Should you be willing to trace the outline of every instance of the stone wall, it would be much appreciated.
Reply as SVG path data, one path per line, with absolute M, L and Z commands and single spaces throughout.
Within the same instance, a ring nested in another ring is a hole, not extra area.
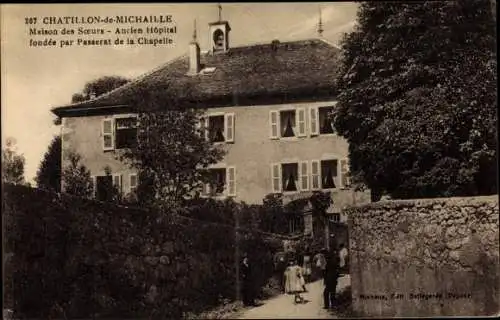
M 2 185 L 2 215 L 5 234 L 5 301 L 5 307 L 13 310 L 15 318 L 139 318 L 146 317 L 153 319 L 178 318 L 189 312 L 198 312 L 219 304 L 223 301 L 237 299 L 239 286 L 238 265 L 242 254 L 248 254 L 255 270 L 253 281 L 256 290 L 262 288 L 274 273 L 273 255 L 283 249 L 283 240 L 270 234 L 263 234 L 253 230 L 241 229 L 236 230 L 232 226 L 195 220 L 166 213 L 161 214 L 139 208 L 126 207 L 33 189 L 24 186 Z
M 348 208 L 350 241 L 351 269 L 353 308 L 356 313 L 363 316 L 468 316 L 491 315 L 499 313 L 499 213 L 497 196 L 484 197 L 386 201 L 356 207 Z

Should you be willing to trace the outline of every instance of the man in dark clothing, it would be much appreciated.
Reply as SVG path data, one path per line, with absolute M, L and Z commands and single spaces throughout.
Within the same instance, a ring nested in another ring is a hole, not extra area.
M 253 294 L 252 272 L 251 267 L 249 263 L 248 257 L 244 257 L 244 258 L 242 262 L 240 270 L 242 279 L 242 294 L 243 302 L 245 306 L 251 306 L 255 305 Z
M 334 305 L 335 301 L 336 289 L 340 270 L 339 269 L 339 256 L 335 249 L 328 256 L 325 270 L 324 285 L 323 297 L 324 301 L 324 308 L 327 309 Z

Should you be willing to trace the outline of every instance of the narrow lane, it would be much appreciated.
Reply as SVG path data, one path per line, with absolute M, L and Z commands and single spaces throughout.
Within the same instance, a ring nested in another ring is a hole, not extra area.
M 337 318 L 333 311 L 323 309 L 323 300 L 322 296 L 323 290 L 323 281 L 320 280 L 307 285 L 308 292 L 301 295 L 308 301 L 303 304 L 293 304 L 294 296 L 284 294 L 265 301 L 262 306 L 246 309 L 239 315 L 238 319 L 333 319 Z M 338 293 L 342 291 L 350 285 L 350 277 L 347 275 L 340 278 L 337 288 Z

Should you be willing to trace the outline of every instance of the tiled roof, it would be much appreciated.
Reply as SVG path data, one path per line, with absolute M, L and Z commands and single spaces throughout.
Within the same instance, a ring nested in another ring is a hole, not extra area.
M 204 74 L 188 75 L 189 60 L 186 55 L 173 60 L 161 67 L 108 93 L 93 99 L 74 104 L 54 108 L 53 112 L 59 115 L 71 110 L 100 108 L 119 105 L 129 105 L 137 91 L 161 87 L 174 92 L 178 101 L 189 101 L 199 103 L 230 101 L 234 105 L 236 100 L 241 101 L 247 98 L 282 96 L 298 97 L 322 95 L 333 96 L 335 89 L 334 85 L 340 49 L 320 39 L 312 39 L 290 42 L 272 43 L 230 48 L 228 52 L 216 54 L 201 54 L 201 60 L 202 68 L 216 68 L 213 72 Z

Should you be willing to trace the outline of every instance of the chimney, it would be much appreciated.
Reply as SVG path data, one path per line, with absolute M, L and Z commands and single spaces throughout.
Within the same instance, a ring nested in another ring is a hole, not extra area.
M 194 75 L 199 73 L 201 68 L 200 61 L 200 48 L 197 42 L 196 35 L 196 21 L 195 19 L 194 26 L 193 39 L 190 43 L 189 46 L 189 70 L 188 74 Z

